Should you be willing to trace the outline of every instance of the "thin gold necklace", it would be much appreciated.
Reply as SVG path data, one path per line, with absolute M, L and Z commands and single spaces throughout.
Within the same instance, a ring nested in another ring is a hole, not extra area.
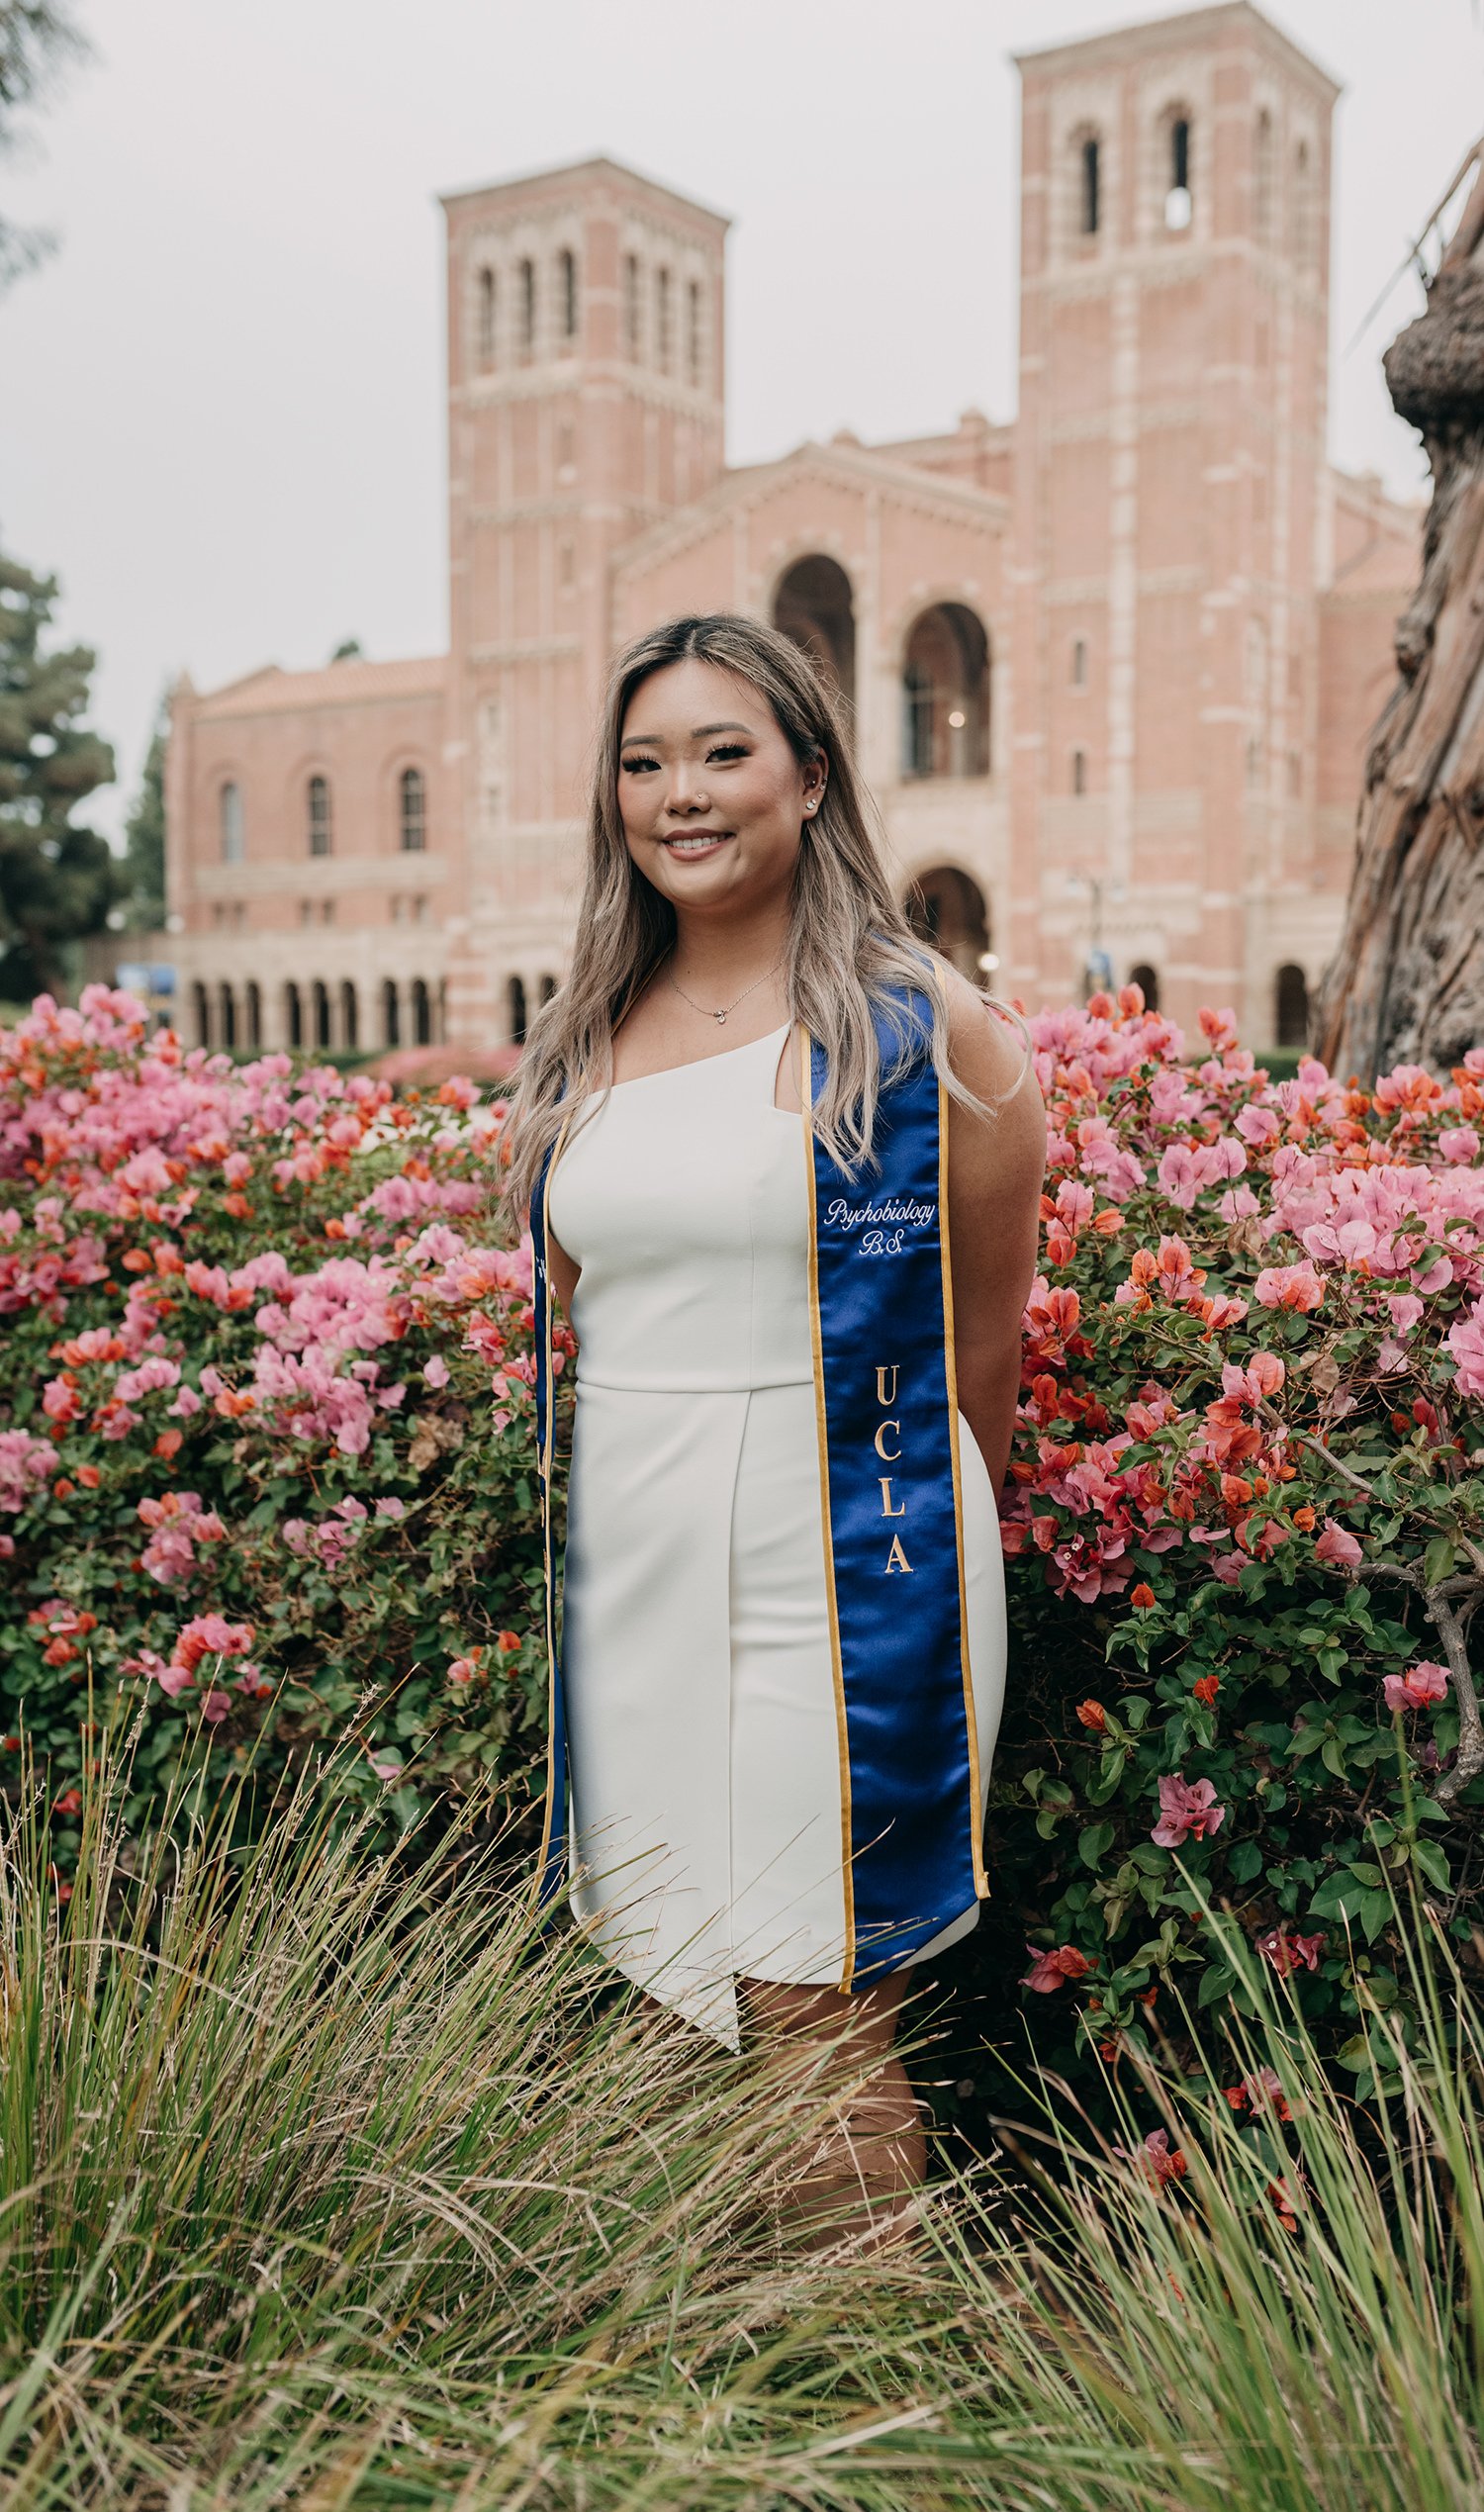
M 777 975 L 784 963 L 780 960 L 722 1009 L 713 1009 L 696 1003 L 679 983 L 668 964 L 666 970 L 667 981 L 690 1007 L 720 1025 L 724 1025 L 730 1013 L 734 1012 L 738 1005 L 770 978 Z

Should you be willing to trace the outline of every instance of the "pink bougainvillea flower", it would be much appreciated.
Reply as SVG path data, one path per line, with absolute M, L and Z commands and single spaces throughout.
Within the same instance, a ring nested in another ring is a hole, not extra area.
M 1257 1274 L 1252 1294 L 1260 1306 L 1310 1313 L 1319 1308 L 1324 1300 L 1324 1284 L 1312 1262 L 1305 1261 L 1264 1268 Z
M 1274 1927 L 1256 1940 L 1257 1951 L 1269 1962 L 1279 1977 L 1285 1977 L 1301 1967 L 1316 1973 L 1326 1940 L 1323 1931 L 1306 1936 L 1288 1933 L 1280 1927 Z
M 1019 1984 L 1041 1994 L 1053 1994 L 1067 1982 L 1075 1982 L 1086 1976 L 1093 1967 L 1089 1959 L 1076 1947 L 1069 1944 L 1051 1949 L 1044 1949 L 1028 1943 L 1027 1951 L 1032 1955 L 1032 1968 Z
M 1343 1528 L 1331 1517 L 1326 1517 L 1323 1530 L 1315 1544 L 1315 1558 L 1337 1567 L 1354 1567 L 1363 1559 L 1363 1547 L 1354 1535 Z
M 1442 1159 L 1452 1164 L 1469 1165 L 1479 1157 L 1480 1137 L 1472 1127 L 1442 1129 L 1438 1136 L 1438 1150 Z
M 1468 1396 L 1484 1396 L 1484 1301 L 1480 1301 L 1466 1316 L 1456 1318 L 1450 1326 L 1446 1339 L 1447 1349 L 1455 1363 L 1457 1386 L 1460 1394 Z
M 1163 1776 L 1159 1779 L 1160 1818 L 1150 1836 L 1159 1845 L 1171 1848 L 1181 1846 L 1189 1836 L 1201 1840 L 1214 1834 L 1225 1818 L 1226 1809 L 1217 1802 L 1214 1784 L 1205 1778 L 1189 1784 L 1182 1776 Z
M 1162 2127 L 1150 2132 L 1144 2140 L 1141 2148 L 1132 2154 L 1117 2144 L 1111 2150 L 1119 2160 L 1132 2164 L 1153 2187 L 1159 2188 L 1185 2177 L 1188 2168 L 1183 2151 L 1170 2148 L 1168 2132 Z
M 1449 1673 L 1445 1667 L 1434 1661 L 1419 1661 L 1402 1674 L 1390 1673 L 1384 1677 L 1382 1688 L 1386 1706 L 1392 1712 L 1414 1711 L 1442 1702 L 1446 1697 L 1449 1686 Z

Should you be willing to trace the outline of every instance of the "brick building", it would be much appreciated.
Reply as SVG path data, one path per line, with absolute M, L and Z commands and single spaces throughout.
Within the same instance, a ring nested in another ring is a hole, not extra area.
M 569 937 L 593 723 L 607 658 L 628 636 L 674 611 L 733 606 L 772 618 L 822 657 L 849 697 L 859 746 L 915 917 L 957 960 L 1031 1003 L 1067 998 L 1095 973 L 1131 977 L 1187 1024 L 1202 1001 L 1233 1002 L 1253 1045 L 1296 1043 L 1341 916 L 1364 737 L 1391 678 L 1391 623 L 1415 578 L 1418 516 L 1326 459 L 1332 82 L 1245 0 L 1023 55 L 1019 415 L 1006 426 L 970 412 L 945 435 L 867 447 L 848 433 L 760 466 L 724 464 L 723 219 L 603 158 L 447 198 L 450 643 L 446 657 L 258 673 L 216 692 L 176 691 L 167 773 L 169 882 L 186 1036 L 218 1046 L 502 1045 L 560 977 Z

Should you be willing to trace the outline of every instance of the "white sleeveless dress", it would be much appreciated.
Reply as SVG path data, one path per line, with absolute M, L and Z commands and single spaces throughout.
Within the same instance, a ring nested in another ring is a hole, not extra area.
M 733 2050 L 738 2046 L 736 1978 L 832 1986 L 840 1977 L 845 1940 L 839 1749 L 826 1596 L 807 1279 L 808 1211 L 803 1123 L 775 1105 L 776 1072 L 789 1032 L 614 1086 L 580 1112 L 551 1177 L 548 1211 L 552 1235 L 582 1272 L 572 1322 L 580 1343 L 565 1576 L 564 1666 L 572 1778 L 573 1908 L 593 1939 L 626 1976 Z M 1004 1576 L 994 1496 L 972 1431 L 960 1416 L 970 1660 L 985 1785 L 1004 1694 Z M 950 1943 L 976 1923 L 974 1903 L 923 1951 Z

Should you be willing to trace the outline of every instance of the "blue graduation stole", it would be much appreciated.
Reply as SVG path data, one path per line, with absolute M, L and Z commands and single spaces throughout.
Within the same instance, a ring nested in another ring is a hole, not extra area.
M 875 1166 L 854 1182 L 836 1169 L 814 1133 L 811 1112 L 825 1081 L 824 1050 L 804 1035 L 801 1073 L 810 1205 L 809 1288 L 828 1607 L 839 1735 L 846 1942 L 840 1989 L 899 1966 L 988 1891 L 981 1856 L 979 1771 L 968 1647 L 947 1196 L 948 1105 L 907 1003 L 907 1038 L 886 1018 L 879 1020 L 882 1077 L 874 1141 Z M 567 1771 L 551 1517 L 553 1384 L 546 1208 L 557 1140 L 532 1200 L 539 1470 L 544 1535 L 550 1733 L 546 1818 L 538 1874 L 539 1899 L 549 1902 L 567 1881 Z

